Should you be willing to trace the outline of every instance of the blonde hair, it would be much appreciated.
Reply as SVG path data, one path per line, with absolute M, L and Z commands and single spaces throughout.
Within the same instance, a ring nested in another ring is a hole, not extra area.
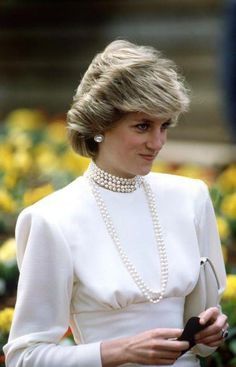
M 187 110 L 189 103 L 188 91 L 185 87 L 181 76 L 177 73 L 175 64 L 171 61 L 162 57 L 160 52 L 149 46 L 139 46 L 124 40 L 117 40 L 109 44 L 103 52 L 97 54 L 84 75 L 73 99 L 73 103 L 67 115 L 68 125 L 68 136 L 73 149 L 79 154 L 90 157 L 96 157 L 98 149 L 98 145 L 93 138 L 97 133 L 102 133 L 110 129 L 121 117 L 130 112 L 143 112 L 157 117 L 171 119 L 173 126 L 177 122 L 179 115 Z

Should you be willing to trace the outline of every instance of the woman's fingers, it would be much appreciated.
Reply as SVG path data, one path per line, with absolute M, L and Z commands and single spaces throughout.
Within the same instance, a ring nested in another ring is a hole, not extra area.
M 128 346 L 129 354 L 130 358 L 129 359 L 132 363 L 136 363 L 148 365 L 172 365 L 181 354 L 181 352 L 189 348 L 189 343 L 187 342 L 175 340 L 182 334 L 182 329 L 164 329 L 153 329 L 132 337 L 129 340 Z
M 189 348 L 189 343 L 186 341 L 180 341 L 168 340 L 164 340 L 158 339 L 160 340 L 156 341 L 156 348 L 162 348 L 162 350 L 166 351 L 181 352 Z
M 211 307 L 206 310 L 199 315 L 200 319 L 200 323 L 204 325 L 205 324 L 211 320 L 215 320 L 220 314 L 220 312 L 218 308 L 216 307 Z
M 209 321 L 210 325 L 200 332 L 195 335 L 195 339 L 196 343 L 200 343 L 211 346 L 218 346 L 224 341 L 222 331 L 228 329 L 229 326 L 227 320 L 227 316 L 223 314 L 222 315 L 218 309 L 219 308 L 213 307 L 208 309 L 198 316 L 200 316 L 200 321 L 203 325 Z
M 138 362 L 140 362 L 144 363 L 148 365 L 171 365 L 181 356 L 181 352 L 184 350 L 188 349 L 188 343 L 184 342 L 175 341 L 171 341 L 164 339 L 157 339 L 149 343 L 149 347 L 146 349 L 147 348 L 142 349 L 142 360 Z
M 156 356 L 158 356 L 158 358 L 163 359 L 177 359 L 181 354 L 182 353 L 178 351 L 162 350 L 158 350 L 157 348 L 156 352 Z
M 189 348 L 189 343 L 186 341 L 178 341 L 177 338 L 181 335 L 183 330 L 181 329 L 168 329 L 162 328 L 164 329 L 154 329 L 152 335 L 156 344 L 157 348 L 161 347 L 164 350 L 172 350 L 177 352 L 181 352 Z
M 171 329 L 165 328 L 160 328 L 156 329 L 150 330 L 150 332 L 154 338 L 155 337 L 165 339 L 174 339 L 178 338 L 181 334 L 183 330 L 181 329 L 175 328 Z
M 212 320 L 210 325 L 203 330 L 196 334 L 195 338 L 199 337 L 203 337 L 218 333 L 219 332 L 223 330 L 221 329 L 226 329 L 228 326 L 227 320 L 227 316 L 223 314 L 221 314 L 214 320 Z

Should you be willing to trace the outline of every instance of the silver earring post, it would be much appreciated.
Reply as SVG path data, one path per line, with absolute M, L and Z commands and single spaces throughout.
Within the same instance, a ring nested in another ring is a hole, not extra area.
M 104 135 L 100 134 L 96 134 L 94 137 L 94 141 L 98 143 L 101 143 L 104 139 Z

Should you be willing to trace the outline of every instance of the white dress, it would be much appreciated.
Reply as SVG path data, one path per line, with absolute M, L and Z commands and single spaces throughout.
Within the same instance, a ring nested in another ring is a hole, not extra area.
M 17 261 L 21 270 L 15 314 L 8 344 L 4 346 L 7 367 L 101 367 L 100 345 L 101 341 L 137 334 L 145 330 L 156 328 L 183 328 L 183 313 L 185 297 L 193 288 L 198 278 L 200 250 L 210 257 L 217 270 L 222 292 L 225 285 L 225 272 L 214 213 L 206 185 L 201 181 L 172 175 L 151 173 L 146 176 L 156 197 L 159 217 L 168 256 L 169 274 L 167 289 L 163 300 L 156 304 L 149 303 L 140 292 L 121 260 L 105 226 L 89 184 L 85 176 L 80 177 L 64 188 L 52 194 L 23 211 L 19 216 L 16 228 L 17 252 Z M 160 267 L 151 218 L 143 188 L 141 187 L 131 193 L 119 193 L 100 188 L 101 194 L 107 206 L 123 247 L 143 279 L 152 288 L 160 290 Z M 192 352 L 188 352 L 176 361 L 174 367 L 199 367 L 199 361 Z M 77 346 L 66 346 L 58 344 L 70 324 Z M 133 364 L 125 364 L 131 366 L 137 366 Z

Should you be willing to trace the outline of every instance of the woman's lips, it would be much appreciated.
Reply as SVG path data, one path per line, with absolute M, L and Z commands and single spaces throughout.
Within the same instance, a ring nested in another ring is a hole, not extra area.
M 155 155 L 150 155 L 140 154 L 140 156 L 144 159 L 148 161 L 153 161 L 155 159 Z

